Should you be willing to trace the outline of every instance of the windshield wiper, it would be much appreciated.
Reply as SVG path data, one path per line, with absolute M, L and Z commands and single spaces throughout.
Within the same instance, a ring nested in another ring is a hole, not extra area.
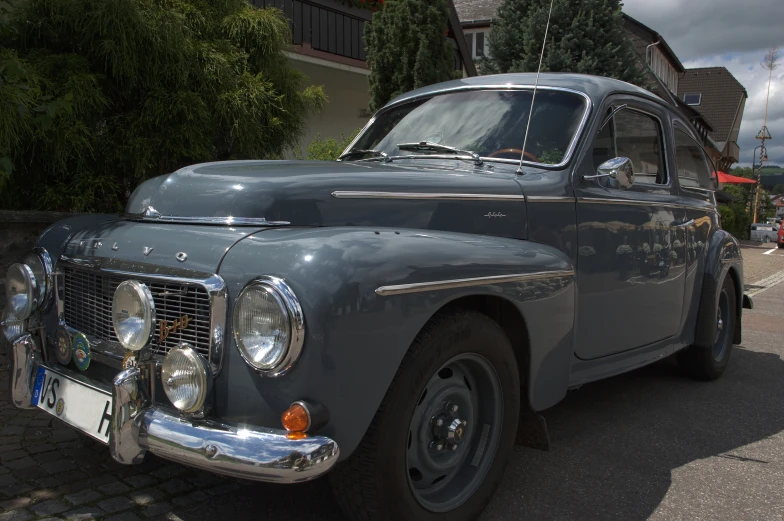
M 385 162 L 390 162 L 391 160 L 389 156 L 386 152 L 378 150 L 368 149 L 354 149 L 342 155 L 337 159 L 342 160 L 345 158 L 351 157 L 359 155 L 366 155 L 371 154 L 375 156 L 368 160 L 382 160 Z
M 416 143 L 404 143 L 396 145 L 400 150 L 446 152 L 451 152 L 469 156 L 473 160 L 475 165 L 482 165 L 483 163 L 479 154 L 469 150 L 465 150 L 450 146 L 426 141 Z

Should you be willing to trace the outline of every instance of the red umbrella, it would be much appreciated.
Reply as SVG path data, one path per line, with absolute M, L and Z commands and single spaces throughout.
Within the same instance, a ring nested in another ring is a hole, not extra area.
M 755 180 L 737 176 L 734 176 L 720 171 L 715 173 L 717 174 L 719 183 L 726 184 L 744 184 L 742 183 L 756 184 Z

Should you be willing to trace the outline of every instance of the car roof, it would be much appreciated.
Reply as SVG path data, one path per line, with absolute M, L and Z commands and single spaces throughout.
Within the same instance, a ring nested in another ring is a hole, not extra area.
M 663 100 L 649 91 L 626 82 L 610 78 L 584 74 L 568 73 L 540 73 L 538 86 L 570 89 L 587 94 L 595 105 L 600 103 L 607 95 L 617 93 L 625 93 L 637 95 L 659 103 L 664 104 Z M 442 91 L 454 89 L 484 88 L 510 86 L 526 86 L 533 87 L 536 82 L 536 73 L 510 73 L 502 74 L 478 76 L 449 81 L 435 84 L 408 92 L 393 99 L 388 105 L 395 104 L 407 99 L 434 94 Z

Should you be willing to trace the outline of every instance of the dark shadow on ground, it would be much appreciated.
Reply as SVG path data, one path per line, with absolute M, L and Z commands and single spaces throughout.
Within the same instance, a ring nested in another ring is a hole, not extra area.
M 552 440 L 550 453 L 516 447 L 501 486 L 483 517 L 483 521 L 522 519 L 543 520 L 593 519 L 633 521 L 648 519 L 670 489 L 672 470 L 696 460 L 713 456 L 733 457 L 733 450 L 784 430 L 784 363 L 778 355 L 736 348 L 725 376 L 716 382 L 698 382 L 686 378 L 670 360 L 570 392 L 564 401 L 545 413 Z M 342 520 L 326 479 L 292 486 L 256 484 L 247 485 L 216 502 L 191 510 L 174 510 L 183 520 L 210 519 L 254 520 L 274 516 L 306 520 Z M 741 464 L 765 465 L 758 461 L 745 462 Z

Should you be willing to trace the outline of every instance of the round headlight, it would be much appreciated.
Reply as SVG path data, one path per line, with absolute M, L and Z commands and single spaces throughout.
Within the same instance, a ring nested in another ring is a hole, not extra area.
M 9 309 L 13 315 L 22 320 L 27 319 L 38 304 L 35 300 L 37 289 L 37 284 L 32 271 L 27 265 L 17 263 L 10 266 L 7 273 L 6 282 L 7 304 Z
M 234 310 L 234 331 L 235 339 L 241 354 L 248 364 L 264 374 L 271 376 L 279 376 L 288 370 L 300 354 L 304 337 L 303 315 L 299 303 L 290 288 L 280 279 L 272 277 L 263 277 L 246 286 L 237 299 Z
M 31 270 L 37 285 L 34 291 L 35 309 L 44 307 L 50 302 L 49 298 L 53 288 L 51 279 L 52 271 L 51 259 L 47 251 L 41 247 L 37 247 L 29 254 L 25 257 L 24 262 Z
M 171 350 L 164 358 L 161 369 L 161 377 L 164 390 L 171 403 L 178 409 L 187 413 L 196 412 L 203 406 L 207 393 L 207 375 L 206 364 L 193 349 L 183 344 Z
M 152 296 L 146 285 L 138 281 L 128 280 L 120 283 L 114 294 L 112 305 L 112 317 L 114 330 L 121 345 L 128 350 L 137 351 L 143 348 L 150 342 L 154 330 L 153 325 L 155 321 L 155 310 Z

